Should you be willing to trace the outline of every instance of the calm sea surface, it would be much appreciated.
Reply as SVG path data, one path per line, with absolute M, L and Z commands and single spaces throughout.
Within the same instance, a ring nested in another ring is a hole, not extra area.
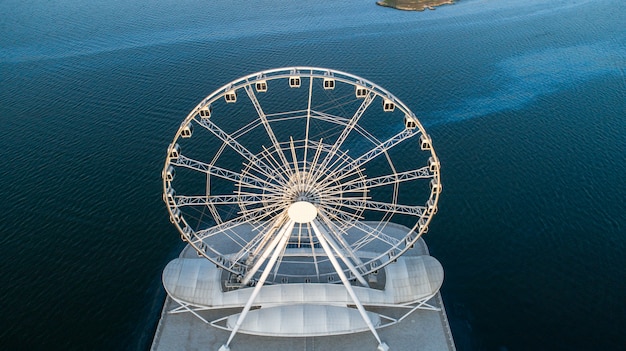
M 374 0 L 321 1 L 100 1 L 59 0 L 54 2 L 5 0 L 0 5 L 0 217 L 0 350 L 140 350 L 149 348 L 165 295 L 160 279 L 161 270 L 183 247 L 161 201 L 160 172 L 167 147 L 181 119 L 206 95 L 231 80 L 259 70 L 292 65 L 322 66 L 350 72 L 378 83 L 396 95 L 419 116 L 433 138 L 442 163 L 444 191 L 439 211 L 425 239 L 447 272 L 442 290 L 459 350 L 626 350 L 626 6 L 622 0 L 528 0 L 524 1 L 462 0 L 457 4 L 418 14 L 374 6 Z

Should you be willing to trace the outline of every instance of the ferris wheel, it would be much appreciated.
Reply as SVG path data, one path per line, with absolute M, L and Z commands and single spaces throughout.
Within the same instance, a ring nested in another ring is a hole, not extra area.
M 229 344 L 240 328 L 252 334 L 277 335 L 275 331 L 268 332 L 263 325 L 245 325 L 246 315 L 277 309 L 295 318 L 308 311 L 323 319 L 328 315 L 357 313 L 349 308 L 339 309 L 338 305 L 346 304 L 345 295 L 337 291 L 335 283 L 342 283 L 365 324 L 358 326 L 351 324 L 324 330 L 327 335 L 370 329 L 379 343 L 379 350 L 389 350 L 376 331 L 381 325 L 379 315 L 366 310 L 364 306 L 392 306 L 437 309 L 425 303 L 439 290 L 443 276 L 441 265 L 431 257 L 410 261 L 425 268 L 392 273 L 405 280 L 412 274 L 425 274 L 421 279 L 429 282 L 424 292 L 413 286 L 402 304 L 366 293 L 377 274 L 415 245 L 433 218 L 441 191 L 440 166 L 430 138 L 417 118 L 399 99 L 381 87 L 365 79 L 335 70 L 310 67 L 289 67 L 258 72 L 230 82 L 203 99 L 183 120 L 168 150 L 163 172 L 163 195 L 172 223 L 178 228 L 182 239 L 226 274 L 213 283 L 225 294 L 238 289 L 251 288 L 244 294 L 230 296 L 243 311 L 228 318 L 227 326 L 211 325 L 231 331 L 230 337 L 220 350 L 229 350 Z M 208 270 L 195 260 L 173 260 L 164 271 L 164 283 L 171 297 L 181 305 L 176 311 L 187 310 L 199 316 L 190 306 L 200 310 L 217 307 L 203 290 L 187 296 L 189 289 L 177 290 L 176 285 Z M 289 336 L 317 335 L 320 331 L 299 322 L 303 329 L 293 334 L 289 326 L 277 334 Z M 297 295 L 309 283 L 318 283 L 324 292 L 317 297 Z M 260 297 L 267 307 L 254 311 L 250 309 L 264 286 L 275 286 Z M 301 297 L 295 306 L 280 298 L 288 295 Z
M 253 284 L 265 270 L 273 269 L 271 280 L 276 282 L 313 281 L 326 282 L 338 278 L 338 270 L 363 283 L 362 277 L 392 262 L 414 245 L 421 235 L 427 232 L 429 223 L 436 211 L 441 187 L 438 160 L 429 137 L 416 116 L 400 100 L 383 88 L 365 79 L 336 70 L 308 67 L 289 67 L 258 72 L 230 82 L 203 99 L 182 122 L 168 150 L 163 173 L 163 195 L 171 220 L 182 236 L 197 252 L 225 270 L 241 275 L 241 284 Z M 395 222 L 411 229 L 403 232 L 385 230 Z M 268 261 L 273 252 L 278 252 L 275 264 L 269 265 Z M 339 257 L 337 265 L 330 261 Z

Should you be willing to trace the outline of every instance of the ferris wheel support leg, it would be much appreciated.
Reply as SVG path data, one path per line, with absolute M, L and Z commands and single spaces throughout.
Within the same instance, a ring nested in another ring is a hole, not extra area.
M 274 237 L 269 244 L 269 246 L 265 247 L 261 255 L 257 260 L 253 266 L 246 273 L 242 280 L 241 284 L 246 285 L 260 268 L 272 251 L 279 243 L 282 238 L 280 233 Z M 269 230 L 265 237 L 264 241 L 258 246 L 260 247 L 265 245 L 267 240 L 276 230 L 276 229 L 283 220 L 281 216 L 276 222 Z
M 363 319 L 374 336 L 379 343 L 378 350 L 383 351 L 388 350 L 388 346 L 382 342 L 372 322 L 362 304 L 356 295 L 349 281 L 343 271 L 319 227 L 316 225 L 317 220 L 315 220 L 310 223 L 322 247 L 345 287 L 355 304 Z
M 262 273 L 247 302 L 239 316 L 227 341 L 220 349 L 220 351 L 226 351 L 230 350 L 229 345 L 242 324 L 259 292 L 271 271 L 279 256 L 282 252 L 290 236 L 294 226 L 295 221 L 289 220 L 281 229 L 278 236 L 281 237 L 280 243 L 275 247 L 271 257 Z

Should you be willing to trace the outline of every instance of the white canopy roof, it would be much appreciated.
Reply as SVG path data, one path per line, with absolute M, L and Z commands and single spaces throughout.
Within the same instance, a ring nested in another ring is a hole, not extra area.
M 168 263 L 163 273 L 163 282 L 168 294 L 175 299 L 192 305 L 206 307 L 240 307 L 246 304 L 252 291 L 250 287 L 222 293 L 220 278 L 222 273 L 208 260 L 200 258 L 178 258 Z M 354 287 L 355 293 L 364 305 L 398 304 L 412 302 L 434 295 L 443 283 L 443 268 L 437 260 L 430 256 L 417 256 L 415 257 L 400 257 L 397 262 L 386 266 L 386 285 L 384 291 L 362 287 Z M 353 303 L 344 286 L 339 284 L 305 283 L 265 285 L 255 299 L 255 305 L 267 306 L 289 304 L 310 304 L 345 305 Z
M 269 336 L 295 336 L 300 337 L 334 335 L 366 331 L 368 327 L 364 320 L 356 309 L 342 307 L 322 305 L 303 305 L 299 304 L 251 310 L 244 320 L 239 330 L 241 333 Z M 375 327 L 380 326 L 381 321 L 378 314 L 367 312 L 369 317 Z M 240 314 L 228 316 L 227 327 L 232 330 Z

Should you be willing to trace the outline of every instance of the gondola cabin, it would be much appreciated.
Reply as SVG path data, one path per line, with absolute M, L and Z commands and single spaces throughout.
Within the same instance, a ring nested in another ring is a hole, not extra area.
M 433 173 L 438 172 L 440 168 L 440 164 L 438 160 L 433 157 L 430 157 L 428 162 L 430 171 Z
M 179 157 L 180 153 L 180 146 L 179 144 L 175 144 L 172 146 L 170 146 L 168 153 L 169 158 L 172 159 L 176 159 Z
M 406 237 L 405 242 L 405 246 L 410 247 L 408 248 L 413 249 L 415 244 L 414 244 L 413 240 L 415 239 L 410 235 Z
M 434 202 L 434 199 L 431 198 L 427 203 L 426 209 L 429 216 L 437 213 L 437 207 Z
M 330 90 L 334 89 L 335 85 L 335 80 L 331 78 L 324 78 L 323 82 L 323 86 L 325 90 Z
M 257 92 L 267 92 L 267 82 L 264 80 L 260 80 L 255 83 L 255 87 Z
M 175 199 L 176 193 L 174 189 L 170 187 L 168 187 L 165 194 L 163 199 L 166 204 L 170 206 L 175 206 Z
M 417 122 L 416 118 L 408 115 L 405 115 L 404 121 L 406 129 L 412 130 L 416 128 L 417 128 Z
M 433 191 L 433 193 L 437 194 L 441 193 L 442 187 L 438 180 L 434 179 L 432 179 L 430 183 L 431 191 Z
M 301 84 L 301 78 L 297 76 L 291 76 L 289 79 L 289 86 L 292 88 L 299 88 Z
M 418 222 L 419 224 L 420 231 L 423 235 L 424 234 L 428 232 L 427 219 L 427 218 L 422 217 Z
M 172 209 L 172 214 L 170 217 L 170 221 L 173 223 L 179 223 L 181 219 L 181 212 L 179 208 L 176 207 Z
M 424 135 L 421 135 L 420 140 L 421 151 L 422 150 L 430 150 L 432 149 L 431 140 L 428 136 Z
M 182 230 L 181 236 L 181 240 L 185 242 L 188 242 L 188 238 L 192 237 L 191 236 L 191 229 L 189 226 L 185 226 Z
M 191 123 L 191 122 L 183 126 L 183 127 L 181 131 L 181 137 L 185 138 L 189 138 L 192 136 L 193 130 L 193 126 Z
M 393 112 L 395 109 L 395 103 L 392 101 L 388 99 L 384 99 L 383 102 L 383 111 L 386 112 Z
M 364 98 L 366 97 L 368 92 L 367 88 L 360 86 L 356 85 L 358 86 L 355 86 L 355 94 L 357 98 Z
M 235 90 L 231 90 L 227 92 L 226 92 L 224 96 L 226 102 L 229 103 L 235 103 L 237 100 L 237 98 Z
M 212 110 L 212 106 L 211 105 L 207 105 L 203 107 L 202 107 L 199 112 L 199 115 L 201 119 L 207 119 L 211 117 Z
M 175 168 L 171 165 L 169 165 L 164 172 L 163 177 L 165 181 L 169 182 L 173 181 L 173 180 L 175 176 Z

